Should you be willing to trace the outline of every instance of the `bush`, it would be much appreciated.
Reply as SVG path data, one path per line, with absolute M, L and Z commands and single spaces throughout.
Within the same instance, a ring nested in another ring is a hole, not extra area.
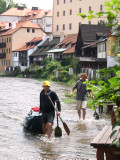
M 26 68 L 23 73 L 24 76 L 25 74 L 28 78 L 28 75 L 30 75 L 30 68 Z
M 20 78 L 22 76 L 21 71 L 21 70 L 20 66 L 16 66 L 14 70 L 12 75 L 15 77 L 19 76 Z
M 35 70 L 35 78 L 40 78 L 40 76 L 42 72 L 42 68 L 38 68 L 36 69 Z
M 61 70 L 58 75 L 58 77 L 62 82 L 66 82 L 70 80 L 69 72 L 65 70 Z

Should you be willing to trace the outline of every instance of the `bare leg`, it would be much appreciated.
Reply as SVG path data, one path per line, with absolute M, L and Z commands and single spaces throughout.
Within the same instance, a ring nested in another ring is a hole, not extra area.
M 46 134 L 47 132 L 47 123 L 43 123 L 45 124 L 42 124 L 43 133 Z
M 81 118 L 81 109 L 78 109 L 78 114 L 80 120 Z
M 47 123 L 47 132 L 48 138 L 50 138 L 52 133 L 52 124 L 51 123 Z
M 85 120 L 86 110 L 87 109 L 82 109 L 83 111 L 83 120 Z

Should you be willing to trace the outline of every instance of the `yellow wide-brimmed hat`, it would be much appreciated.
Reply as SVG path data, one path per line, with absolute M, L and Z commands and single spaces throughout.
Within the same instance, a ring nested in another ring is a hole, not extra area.
M 48 81 L 44 81 L 42 86 L 44 87 L 45 86 L 49 86 L 50 88 L 50 82 Z

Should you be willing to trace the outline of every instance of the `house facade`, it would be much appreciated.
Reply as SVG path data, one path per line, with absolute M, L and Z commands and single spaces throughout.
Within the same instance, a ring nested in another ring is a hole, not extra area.
M 47 11 L 43 9 L 39 9 L 36 7 L 37 8 L 29 12 L 20 20 L 21 22 L 28 21 L 28 20 L 34 23 L 36 23 L 40 25 L 44 31 L 48 34 L 48 33 L 52 33 L 52 10 L 48 11 Z
M 79 64 L 80 72 L 86 72 L 88 76 L 92 79 L 96 74 L 96 71 L 100 70 L 98 69 L 106 68 L 107 66 L 107 61 L 106 46 L 106 42 L 104 39 L 107 35 L 107 27 L 103 25 L 93 25 L 81 24 L 79 30 L 76 46 L 76 53 L 79 58 Z
M 98 24 L 98 22 L 105 21 L 107 20 L 106 17 L 99 18 L 95 18 L 89 21 L 88 20 L 87 18 L 83 20 L 78 16 L 75 14 L 80 13 L 87 13 L 88 11 L 92 11 L 97 12 L 105 10 L 104 3 L 105 2 L 110 0 L 75 0 L 53 0 L 53 35 L 60 35 L 61 32 L 64 32 L 65 35 L 78 33 L 80 23 L 81 24 Z
M 60 42 L 57 47 L 51 50 L 47 51 L 47 52 L 50 57 L 50 54 L 52 58 L 59 61 L 65 59 L 69 56 L 72 57 L 70 58 L 76 57 L 75 47 L 76 47 L 77 38 L 78 34 L 70 34 L 64 38 L 62 34 L 61 35 L 60 40 L 61 38 Z
M 54 54 L 52 53 L 47 52 L 50 50 L 55 50 L 53 49 L 57 47 L 56 46 L 60 43 L 60 37 L 54 37 L 51 35 L 52 36 L 48 36 L 44 43 L 42 45 L 38 46 L 37 50 L 30 55 L 30 61 L 31 63 L 35 62 L 37 65 L 37 66 L 41 67 L 42 63 L 42 62 L 44 59 L 45 58 L 50 58 L 55 59 Z
M 117 61 L 116 57 L 116 53 L 115 50 L 114 52 L 112 48 L 114 44 L 117 48 L 117 45 L 120 46 L 120 42 L 117 38 L 115 33 L 112 34 L 107 37 L 107 67 L 112 67 L 116 65 L 120 65 Z
M 30 67 L 30 60 L 29 56 L 38 48 L 36 47 L 40 45 L 45 41 L 44 37 L 37 37 L 33 39 L 29 42 L 27 42 L 25 46 L 19 49 L 14 50 L 12 53 L 13 59 L 12 57 L 13 61 L 13 67 L 20 66 L 21 70 L 22 71 L 23 71 L 27 68 Z
M 11 8 L 4 12 L 5 13 L 0 14 L 0 21 L 10 22 L 14 21 L 18 21 L 22 19 L 21 18 L 25 16 L 27 13 L 28 12 L 32 11 L 30 10 L 32 9 L 24 8 L 23 6 L 19 6 L 16 8 Z
M 52 27 L 53 24 L 52 23 L 53 19 L 52 21 L 53 17 L 53 10 L 51 10 L 42 18 L 42 22 L 43 22 L 41 26 L 46 33 L 52 33 L 52 29 L 53 25 Z
M 32 22 L 28 21 L 26 22 L 21 23 L 17 23 L 14 25 L 14 29 L 13 26 L 6 30 L 2 29 L 0 32 L 0 64 L 0 72 L 6 72 L 4 71 L 13 69 L 13 65 L 12 52 L 13 51 L 24 46 L 25 44 L 26 43 L 33 39 L 34 37 L 38 37 L 38 34 L 41 38 L 44 33 L 45 35 L 45 33 L 38 24 L 33 24 Z

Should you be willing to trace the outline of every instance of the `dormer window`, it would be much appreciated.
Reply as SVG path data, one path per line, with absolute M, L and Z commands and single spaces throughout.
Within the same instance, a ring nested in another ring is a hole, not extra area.
M 33 14 L 32 17 L 33 17 L 37 14 Z

